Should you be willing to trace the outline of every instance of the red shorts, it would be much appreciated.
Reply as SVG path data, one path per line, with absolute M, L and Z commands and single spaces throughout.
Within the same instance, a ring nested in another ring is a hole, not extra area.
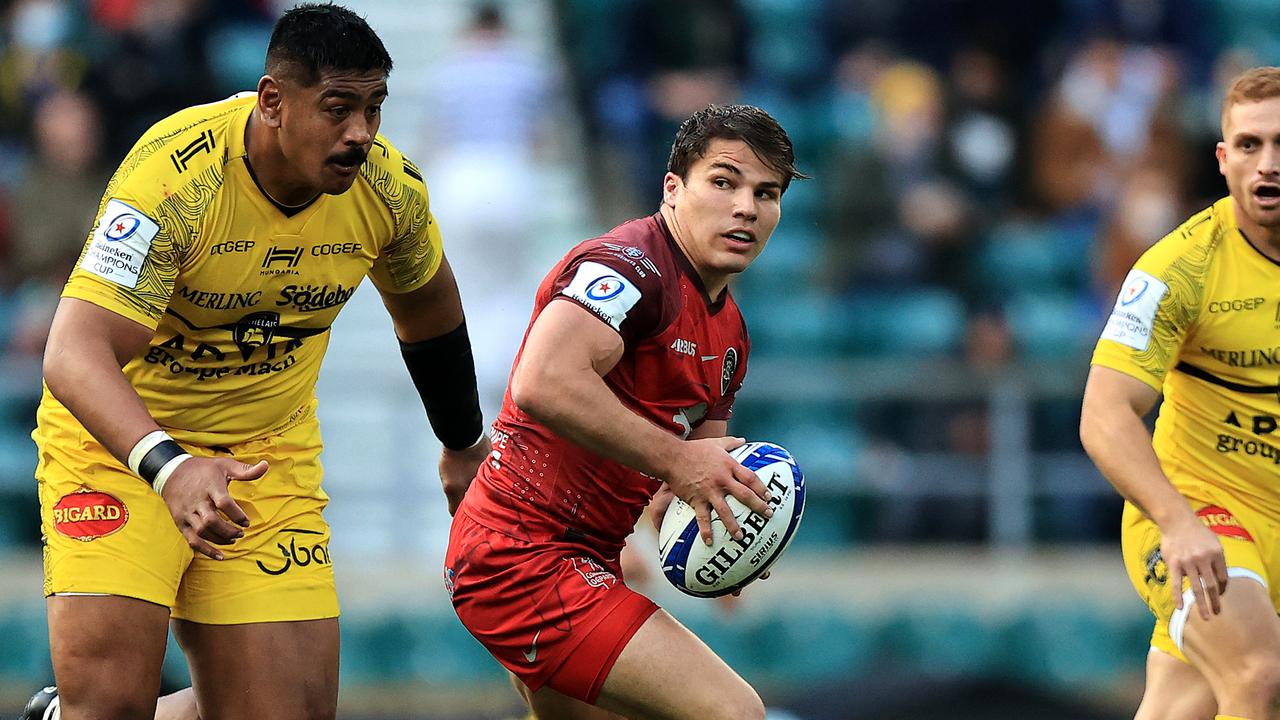
M 563 694 L 593 704 L 616 659 L 637 630 L 658 608 L 652 601 L 628 588 L 620 579 L 617 567 L 607 567 L 582 544 L 560 541 L 529 543 L 485 527 L 460 510 L 453 522 L 445 562 L 445 583 L 461 622 L 493 656 L 535 692 L 545 685 Z

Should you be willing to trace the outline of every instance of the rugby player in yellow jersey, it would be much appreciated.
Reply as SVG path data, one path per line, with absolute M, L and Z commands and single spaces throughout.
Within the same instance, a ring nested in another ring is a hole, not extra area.
M 63 719 L 140 719 L 154 716 L 169 621 L 191 667 L 195 698 L 205 719 L 334 718 L 338 688 L 338 614 L 318 457 L 322 446 L 315 414 L 315 385 L 331 324 L 364 275 L 381 293 L 433 429 L 445 446 L 439 469 L 452 511 L 488 449 L 476 396 L 474 368 L 460 301 L 418 169 L 377 133 L 392 59 L 365 21 L 341 6 L 301 5 L 285 13 L 273 30 L 257 92 L 181 111 L 153 126 L 130 151 L 109 183 L 94 227 L 58 306 L 44 361 L 45 388 L 36 431 L 49 633 Z M 193 715 L 192 692 L 186 691 L 177 710 Z
M 1095 351 L 1083 403 L 1081 439 L 1091 458 L 1126 500 L 1122 531 L 1122 553 L 1131 581 L 1157 618 L 1147 662 L 1147 683 L 1138 719 L 1242 718 L 1272 720 L 1280 714 L 1280 414 L 1280 67 L 1248 70 L 1233 82 L 1222 105 L 1223 138 L 1215 152 L 1230 195 L 1193 217 L 1146 252 L 1130 272 Z M 1162 392 L 1164 398 L 1152 437 L 1142 420 Z

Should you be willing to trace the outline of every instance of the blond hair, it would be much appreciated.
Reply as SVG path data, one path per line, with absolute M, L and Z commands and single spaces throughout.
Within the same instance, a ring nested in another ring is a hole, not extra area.
M 1232 82 L 1223 98 L 1221 119 L 1225 135 L 1227 117 L 1231 108 L 1237 104 L 1261 101 L 1280 96 L 1280 67 L 1264 66 L 1249 69 L 1236 77 Z

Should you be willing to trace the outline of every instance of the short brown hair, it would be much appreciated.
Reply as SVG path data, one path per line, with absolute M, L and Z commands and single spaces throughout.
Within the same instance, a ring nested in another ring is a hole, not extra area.
M 1264 66 L 1249 69 L 1236 77 L 1232 82 L 1223 99 L 1221 120 L 1225 132 L 1226 121 L 1229 110 L 1237 104 L 1261 101 L 1280 96 L 1280 67 Z
M 806 179 L 810 177 L 796 170 L 794 151 L 790 138 L 777 121 L 762 109 L 749 105 L 710 105 L 696 112 L 681 124 L 672 146 L 667 170 L 687 180 L 687 173 L 695 161 L 704 155 L 711 141 L 715 139 L 742 140 L 757 154 L 765 164 L 782 175 L 782 187 L 784 192 L 792 179 Z

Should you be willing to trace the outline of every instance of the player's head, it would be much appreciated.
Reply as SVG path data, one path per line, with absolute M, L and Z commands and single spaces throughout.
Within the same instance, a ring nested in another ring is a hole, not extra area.
M 266 124 L 275 129 L 281 151 L 297 181 L 317 191 L 333 194 L 344 192 L 352 185 L 379 129 L 381 104 L 387 93 L 386 81 L 393 63 L 380 38 L 361 17 L 346 8 L 328 3 L 307 3 L 288 9 L 275 25 L 268 46 L 264 76 L 259 83 L 259 110 Z
M 663 185 L 663 212 L 682 248 L 706 281 L 715 276 L 727 281 L 728 275 L 742 271 L 759 255 L 780 218 L 782 196 L 792 179 L 807 177 L 796 170 L 792 141 L 775 119 L 759 108 L 745 105 L 710 106 L 693 114 L 681 124 L 674 140 Z
M 1258 67 L 1246 71 L 1233 81 L 1224 98 L 1222 113 L 1223 140 L 1217 144 L 1216 152 L 1220 171 L 1224 176 L 1238 212 L 1245 217 L 1237 218 L 1247 224 L 1251 222 L 1266 228 L 1280 228 L 1280 67 Z

